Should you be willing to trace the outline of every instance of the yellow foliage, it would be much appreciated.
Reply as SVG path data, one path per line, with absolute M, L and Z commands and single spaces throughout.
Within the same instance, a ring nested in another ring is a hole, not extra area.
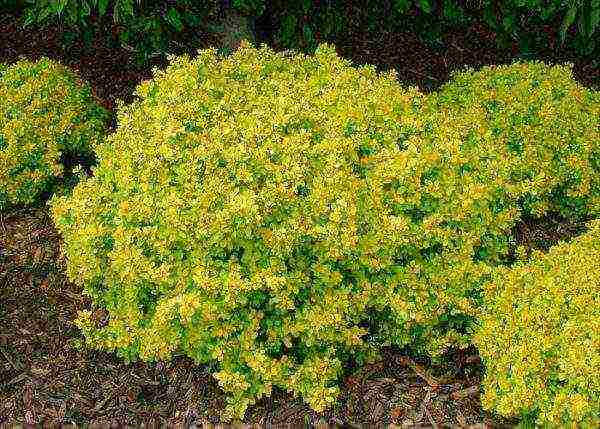
M 36 203 L 43 193 L 51 191 L 64 173 L 63 157 L 91 156 L 92 151 L 104 134 L 104 124 L 108 113 L 96 104 L 88 85 L 83 84 L 73 72 L 49 59 L 43 58 L 36 62 L 21 60 L 9 66 L 0 66 L 0 153 L 0 211 L 15 205 Z
M 579 427 L 599 427 L 600 420 L 600 221 L 595 221 L 588 232 L 570 242 L 554 246 L 548 254 L 539 254 L 532 261 L 520 263 L 510 268 L 503 267 L 496 270 L 492 281 L 485 288 L 486 300 L 485 311 L 474 340 L 486 365 L 483 401 L 484 407 L 493 409 L 506 416 L 535 413 L 538 424 L 559 427 L 575 424 Z
M 491 126 L 482 106 L 471 107 L 472 122 L 449 102 L 451 92 L 428 98 L 413 88 L 404 89 L 391 73 L 377 74 L 371 66 L 355 68 L 324 44 L 313 55 L 282 56 L 265 47 L 258 49 L 244 43 L 231 57 L 219 58 L 213 49 L 201 51 L 197 58 L 173 57 L 168 67 L 137 88 L 137 101 L 118 110 L 118 129 L 96 148 L 99 163 L 94 176 L 80 183 L 70 195 L 52 200 L 53 220 L 64 237 L 70 278 L 82 284 L 97 306 L 106 308 L 113 323 L 99 328 L 83 313 L 79 323 L 91 345 L 115 350 L 127 358 L 164 359 L 176 350 L 202 362 L 218 362 L 217 379 L 230 394 L 226 416 L 241 417 L 248 405 L 277 386 L 302 396 L 317 411 L 334 403 L 343 359 L 350 354 L 360 360 L 371 359 L 383 344 L 408 345 L 436 355 L 448 348 L 469 346 L 472 326 L 481 311 L 481 290 L 494 266 L 503 262 L 509 251 L 509 232 L 522 215 L 522 202 L 536 195 L 537 207 L 571 207 L 554 194 L 571 190 L 582 193 L 581 212 L 596 210 L 593 199 L 600 194 L 591 173 L 598 134 L 593 128 L 595 101 L 571 114 L 565 134 L 576 140 L 583 161 L 571 157 L 554 180 L 556 165 L 549 161 L 564 147 L 541 139 L 544 124 L 537 127 L 525 150 L 537 156 L 529 163 L 497 143 L 493 126 L 506 126 L 511 115 L 500 115 Z M 581 182 L 568 182 L 565 171 L 576 163 L 582 172 Z M 531 123 L 565 113 L 554 107 L 534 116 Z M 525 168 L 537 173 L 532 178 L 522 173 Z

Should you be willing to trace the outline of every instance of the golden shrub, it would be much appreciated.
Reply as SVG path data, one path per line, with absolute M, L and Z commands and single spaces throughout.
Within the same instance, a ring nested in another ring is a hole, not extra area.
M 522 210 L 528 214 L 540 216 L 550 211 L 569 217 L 600 216 L 600 93 L 582 86 L 573 79 L 572 65 L 548 66 L 542 62 L 534 61 L 498 66 L 487 66 L 478 71 L 468 70 L 455 73 L 450 82 L 443 86 L 434 98 L 437 109 L 452 116 L 452 122 L 468 139 L 465 143 L 476 147 L 488 168 L 504 182 L 503 192 L 520 195 Z
M 600 427 L 600 221 L 595 221 L 588 232 L 570 242 L 555 246 L 546 255 L 538 252 L 531 262 L 521 262 L 510 268 L 497 268 L 492 280 L 485 288 L 486 304 L 480 327 L 474 338 L 486 367 L 484 386 L 483 405 L 505 416 L 525 415 L 535 419 L 537 424 L 555 427 Z
M 164 359 L 181 352 L 202 363 L 217 363 L 216 379 L 230 395 L 225 417 L 241 417 L 248 405 L 277 386 L 300 395 L 318 412 L 334 402 L 338 392 L 336 383 L 345 359 L 370 360 L 383 344 L 408 345 L 435 355 L 449 347 L 470 345 L 472 324 L 480 312 L 482 285 L 509 250 L 505 235 L 520 217 L 520 198 L 528 189 L 499 194 L 504 176 L 495 179 L 485 163 L 485 154 L 465 148 L 462 128 L 453 126 L 450 116 L 414 88 L 405 89 L 397 83 L 395 73 L 377 73 L 372 66 L 354 68 L 328 45 L 322 45 L 313 56 L 277 54 L 266 47 L 256 49 L 245 43 L 230 57 L 220 58 L 213 49 L 201 51 L 197 58 L 172 58 L 169 67 L 138 87 L 136 102 L 119 108 L 117 131 L 97 148 L 98 166 L 94 176 L 80 183 L 70 195 L 52 201 L 54 221 L 64 237 L 69 277 L 83 286 L 96 305 L 109 311 L 108 325 L 98 327 L 88 311 L 77 319 L 90 345 L 115 350 L 126 358 Z
M 0 112 L 0 210 L 12 205 L 31 204 L 37 201 L 43 193 L 51 191 L 65 171 L 60 156 L 91 156 L 92 149 L 103 135 L 107 112 L 95 103 L 88 85 L 83 84 L 73 72 L 51 60 L 44 58 L 36 62 L 21 60 L 9 66 L 0 66 Z

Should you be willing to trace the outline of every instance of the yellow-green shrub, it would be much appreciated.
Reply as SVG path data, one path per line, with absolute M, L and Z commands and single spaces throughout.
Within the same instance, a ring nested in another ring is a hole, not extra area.
M 555 427 L 600 427 L 600 221 L 595 221 L 588 232 L 572 241 L 555 246 L 546 254 L 537 253 L 531 262 L 521 262 L 510 268 L 500 268 L 495 271 L 492 281 L 485 287 L 486 307 L 480 328 L 475 336 L 475 342 L 485 363 L 486 371 L 484 382 L 485 392 L 482 398 L 484 406 L 495 410 L 505 416 L 523 415 L 537 420 L 537 424 Z
M 481 305 L 480 288 L 491 268 L 509 250 L 502 239 L 518 219 L 520 193 L 499 194 L 504 183 L 485 167 L 485 152 L 465 150 L 464 136 L 448 116 L 414 88 L 404 89 L 397 83 L 395 73 L 377 74 L 371 66 L 355 69 L 325 44 L 312 56 L 279 54 L 245 44 L 229 58 L 218 58 L 213 50 L 202 51 L 196 59 L 178 58 L 137 89 L 138 101 L 119 109 L 117 130 L 97 149 L 99 163 L 94 176 L 80 183 L 69 197 L 56 198 L 52 204 L 55 223 L 64 236 L 69 278 L 83 285 L 97 306 L 108 309 L 108 324 L 100 326 L 90 312 L 83 312 L 77 321 L 90 345 L 115 350 L 127 358 L 164 359 L 181 352 L 201 362 L 218 364 L 215 376 L 231 397 L 225 414 L 240 417 L 248 405 L 276 385 L 302 396 L 316 411 L 334 402 L 337 392 L 336 382 L 345 358 L 371 358 L 382 344 L 408 345 L 437 354 L 449 345 L 462 346 L 470 343 L 470 329 Z
M 75 74 L 66 68 L 46 58 L 34 62 L 22 60 L 9 66 L 3 65 L 0 69 L 0 150 L 0 210 L 10 205 L 29 204 L 36 202 L 43 193 L 50 191 L 58 179 L 64 172 L 64 167 L 61 163 L 61 156 L 90 156 L 92 148 L 103 135 L 107 112 L 95 103 L 88 85 L 83 84 Z
M 584 87 L 575 81 L 572 74 L 572 65 L 549 66 L 541 62 L 518 62 L 511 65 L 485 67 L 478 71 L 468 70 L 455 73 L 432 99 L 438 111 L 451 116 L 453 125 L 472 141 L 464 142 L 482 153 L 488 167 L 501 176 L 508 194 L 521 194 L 521 206 L 526 213 L 541 216 L 549 211 L 558 212 L 567 217 L 579 217 L 600 214 L 600 93 Z

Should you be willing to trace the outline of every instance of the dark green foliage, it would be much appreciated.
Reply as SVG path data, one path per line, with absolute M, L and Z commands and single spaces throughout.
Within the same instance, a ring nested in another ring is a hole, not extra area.
M 38 26 L 62 24 L 69 30 L 64 33 L 64 42 L 68 44 L 76 40 L 82 40 L 89 45 L 92 40 L 95 26 L 99 26 L 102 34 L 135 51 L 138 62 L 145 63 L 150 57 L 167 53 L 173 46 L 173 42 L 181 33 L 197 31 L 207 22 L 215 19 L 219 9 L 219 0 L 177 0 L 167 1 L 145 0 L 12 0 L 20 11 L 23 26 Z
M 452 28 L 463 28 L 475 21 L 482 22 L 495 32 L 498 44 L 504 48 L 517 48 L 521 56 L 528 57 L 548 47 L 558 50 L 567 47 L 574 49 L 579 55 L 597 58 L 599 49 L 600 17 L 600 0 L 325 0 L 301 0 L 292 2 L 285 0 L 174 0 L 168 1 L 142 0 L 0 0 L 0 10 L 5 11 L 21 10 L 23 22 L 28 25 L 63 23 L 74 30 L 66 36 L 91 41 L 91 24 L 99 21 L 107 35 L 114 33 L 119 42 L 135 49 L 140 61 L 145 62 L 151 56 L 171 52 L 175 41 L 180 35 L 210 26 L 223 8 L 232 8 L 255 20 L 267 21 L 280 47 L 313 52 L 320 42 L 341 40 L 355 28 L 374 33 L 385 31 L 413 31 L 430 46 L 441 49 L 444 45 L 442 35 Z
M 559 49 L 567 44 L 572 46 L 581 55 L 588 56 L 597 51 L 600 45 L 599 41 L 600 27 L 600 0 L 504 0 L 500 1 L 484 0 L 484 21 L 498 34 L 498 42 L 505 47 L 514 41 L 518 43 L 520 51 L 524 54 L 531 53 L 540 47 L 549 46 Z M 539 32 L 541 26 L 547 26 L 548 31 Z

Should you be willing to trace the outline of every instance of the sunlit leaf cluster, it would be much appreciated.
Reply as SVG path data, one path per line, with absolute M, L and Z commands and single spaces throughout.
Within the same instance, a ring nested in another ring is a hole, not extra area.
M 518 264 L 511 268 L 499 268 L 494 274 L 493 280 L 485 288 L 486 310 L 474 340 L 486 365 L 485 391 L 482 397 L 483 405 L 505 415 L 531 415 L 538 425 L 556 427 L 599 427 L 600 421 L 600 223 L 595 221 L 588 232 L 569 243 L 563 243 L 552 248 L 548 254 L 537 253 L 530 262 Z
M 47 58 L 34 62 L 22 60 L 10 65 L 0 65 L 0 142 L 0 210 L 15 205 L 36 203 L 44 192 L 50 191 L 64 172 L 63 160 L 68 156 L 78 156 L 91 155 L 94 147 L 104 134 L 107 112 L 96 103 L 88 85 L 83 83 L 72 71 Z

